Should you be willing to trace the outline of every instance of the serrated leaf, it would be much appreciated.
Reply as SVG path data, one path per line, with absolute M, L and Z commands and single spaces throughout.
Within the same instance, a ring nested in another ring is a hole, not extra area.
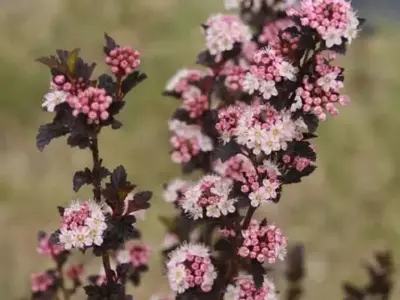
M 241 150 L 239 145 L 233 140 L 230 141 L 230 142 L 223 144 L 218 145 L 215 150 L 213 154 L 213 160 L 221 159 L 222 163 L 226 161 L 237 154 L 241 153 Z
M 89 137 L 81 134 L 75 133 L 69 136 L 67 140 L 67 144 L 72 147 L 79 147 L 80 149 L 84 149 L 89 147 L 90 145 L 90 141 Z
M 139 72 L 141 71 L 135 71 L 127 76 L 123 81 L 121 87 L 122 94 L 125 95 L 129 92 L 136 86 L 147 78 L 147 75 L 144 73 Z
M 54 56 L 51 56 L 47 57 L 41 57 L 35 60 L 47 66 L 52 69 L 57 69 L 59 65 L 59 63 L 58 59 Z
M 105 89 L 108 95 L 113 96 L 115 93 L 115 83 L 113 79 L 110 75 L 106 74 L 103 74 L 98 77 L 98 87 L 101 88 Z
M 114 170 L 111 175 L 111 182 L 114 187 L 117 188 L 121 186 L 126 182 L 127 178 L 127 174 L 125 168 L 121 165 L 114 169 Z
M 116 130 L 122 127 L 124 125 L 121 122 L 115 119 L 113 119 L 111 124 L 111 128 L 114 130 Z
M 91 184 L 93 179 L 93 176 L 91 171 L 89 168 L 85 168 L 85 170 L 83 171 L 78 171 L 74 174 L 73 179 L 73 188 L 74 192 L 78 192 L 81 187 L 86 184 Z
M 72 51 L 68 53 L 67 58 L 67 65 L 69 72 L 71 75 L 75 74 L 75 69 L 76 63 L 80 50 L 81 49 L 77 48 Z
M 213 67 L 215 64 L 214 58 L 210 55 L 209 51 L 203 51 L 197 56 L 196 63 L 207 67 Z
M 60 124 L 56 123 L 50 123 L 39 126 L 39 130 L 38 133 L 36 137 L 36 144 L 37 148 L 41 151 L 54 139 L 61 136 L 65 135 L 70 131 L 66 127 Z
M 117 47 L 119 47 L 118 46 L 114 39 L 112 39 L 106 32 L 104 35 L 106 44 L 103 48 L 104 53 L 107 55 L 109 54 L 109 52 Z

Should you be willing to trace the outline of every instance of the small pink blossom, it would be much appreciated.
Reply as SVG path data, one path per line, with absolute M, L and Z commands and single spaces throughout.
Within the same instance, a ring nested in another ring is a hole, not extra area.
M 66 271 L 66 277 L 74 281 L 81 281 L 84 270 L 83 265 L 81 264 L 76 264 L 68 267 Z
M 40 236 L 39 240 L 39 244 L 37 248 L 38 253 L 49 257 L 54 259 L 55 258 L 64 251 L 64 249 L 62 245 L 52 243 L 52 242 L 49 235 L 48 234 L 44 234 Z
M 35 273 L 31 275 L 31 288 L 32 292 L 36 293 L 39 292 L 45 292 L 52 286 L 54 282 L 54 278 L 49 274 L 45 272 L 38 272 L 40 273 Z
M 274 284 L 265 276 L 263 283 L 261 287 L 257 287 L 251 275 L 240 274 L 238 278 L 236 278 L 234 284 L 228 285 L 224 295 L 223 300 L 277 300 L 277 291 Z
M 126 249 L 118 251 L 117 256 L 117 261 L 122 264 L 130 263 L 134 268 L 137 268 L 141 266 L 147 265 L 149 262 L 151 254 L 151 250 L 150 246 L 139 243 L 133 243 L 135 244 L 128 245 Z

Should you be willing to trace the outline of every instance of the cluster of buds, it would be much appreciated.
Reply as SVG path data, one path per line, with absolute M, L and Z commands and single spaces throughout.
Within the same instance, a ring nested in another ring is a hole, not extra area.
M 213 267 L 208 247 L 198 244 L 185 244 L 171 253 L 170 258 L 167 264 L 167 274 L 171 289 L 179 294 L 181 294 L 187 290 L 197 288 L 204 292 L 208 292 L 212 289 L 214 281 L 217 276 L 214 265 Z
M 265 275 L 263 279 L 263 283 L 261 287 L 257 287 L 251 275 L 241 274 L 237 279 L 236 277 L 234 284 L 228 285 L 224 296 L 223 300 L 277 300 L 277 292 L 274 284 Z
M 219 160 L 214 163 L 213 170 L 215 172 L 227 180 L 232 182 L 240 182 L 245 183 L 246 181 L 244 174 L 250 172 L 254 169 L 253 165 L 247 157 L 242 154 L 238 154 L 230 158 L 226 162 L 222 162 Z
M 188 112 L 190 118 L 195 119 L 203 115 L 205 111 L 209 110 L 209 103 L 207 95 L 204 95 L 201 91 L 201 90 L 197 88 L 192 86 L 191 88 L 185 91 L 182 95 L 182 108 Z
M 256 220 L 252 220 L 248 229 L 242 231 L 243 242 L 237 253 L 242 257 L 249 257 L 256 260 L 260 263 L 267 262 L 271 264 L 276 262 L 277 258 L 278 259 L 283 261 L 286 255 L 287 240 L 279 228 L 274 225 L 260 224 Z
M 256 53 L 254 60 L 243 82 L 243 91 L 251 95 L 256 91 L 266 100 L 268 100 L 279 95 L 278 89 L 277 85 L 281 83 L 285 80 L 295 81 L 298 68 L 294 66 L 282 56 L 277 53 L 273 48 L 264 48 Z
M 105 90 L 98 88 L 90 87 L 85 90 L 79 92 L 77 96 L 71 96 L 67 98 L 67 102 L 73 110 L 73 115 L 77 116 L 81 113 L 87 116 L 88 124 L 97 123 L 101 120 L 106 121 L 109 117 L 109 113 L 107 110 L 112 102 L 112 97 L 107 95 Z
M 131 74 L 134 70 L 138 68 L 140 64 L 140 55 L 139 51 L 135 50 L 132 47 L 126 46 L 122 47 L 117 47 L 109 52 L 108 56 L 105 59 L 106 64 L 110 66 L 112 73 L 119 77 L 123 77 Z
M 178 163 L 182 163 L 189 162 L 192 158 L 197 156 L 203 152 L 210 152 L 213 148 L 213 144 L 211 139 L 207 136 L 202 133 L 200 126 L 196 125 L 189 125 L 183 122 L 177 120 L 173 120 L 169 122 L 169 126 L 170 130 L 173 134 L 170 140 L 172 147 L 172 152 L 171 157 L 174 162 Z
M 300 18 L 301 25 L 315 30 L 326 43 L 327 48 L 331 48 L 336 45 L 337 46 L 342 45 L 345 41 L 351 43 L 353 39 L 357 37 L 359 22 L 355 12 L 348 1 L 344 0 L 315 0 L 313 1 L 301 1 L 301 8 L 292 8 L 288 11 L 288 15 Z
M 234 15 L 224 15 L 218 14 L 209 18 L 205 24 L 204 24 L 207 48 L 210 54 L 214 56 L 217 62 L 221 60 L 224 52 L 233 50 L 236 44 L 243 44 L 249 42 L 251 38 L 251 32 L 249 28 L 240 20 L 240 18 Z
M 50 88 L 53 89 L 60 91 L 63 91 L 72 95 L 76 95 L 78 92 L 84 90 L 87 86 L 87 82 L 83 79 L 85 78 L 81 77 L 76 80 L 69 81 L 66 77 L 65 75 L 56 75 L 54 77 L 50 83 Z

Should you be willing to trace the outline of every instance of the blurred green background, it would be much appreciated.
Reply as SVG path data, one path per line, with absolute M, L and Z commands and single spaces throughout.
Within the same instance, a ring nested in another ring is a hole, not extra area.
M 85 59 L 99 62 L 98 73 L 105 70 L 102 53 L 103 33 L 107 32 L 121 44 L 130 44 L 142 52 L 142 69 L 150 77 L 128 97 L 126 107 L 120 117 L 125 125 L 120 131 L 105 130 L 100 139 L 100 151 L 107 167 L 112 168 L 122 163 L 127 167 L 130 179 L 141 187 L 155 191 L 152 209 L 148 212 L 146 221 L 140 223 L 145 241 L 153 245 L 154 251 L 151 273 L 146 274 L 143 285 L 134 291 L 137 299 L 147 299 L 154 291 L 167 289 L 159 261 L 160 244 L 163 237 L 163 230 L 157 219 L 157 215 L 174 212 L 161 198 L 162 184 L 179 174 L 179 168 L 170 161 L 168 153 L 168 135 L 166 123 L 178 102 L 160 96 L 165 83 L 177 69 L 186 66 L 194 66 L 195 56 L 204 46 L 199 24 L 211 14 L 222 10 L 222 0 L 113 0 L 18 0 L 10 1 L 2 0 L 0 4 L 0 224 L 0 300 L 16 299 L 29 293 L 29 274 L 49 266 L 50 262 L 36 253 L 36 234 L 39 229 L 52 230 L 59 226 L 56 205 L 65 205 L 72 199 L 90 196 L 90 188 L 83 188 L 78 195 L 73 193 L 71 179 L 74 171 L 91 165 L 90 153 L 66 147 L 65 140 L 59 139 L 41 153 L 35 147 L 35 137 L 38 126 L 51 119 L 51 115 L 41 112 L 41 98 L 47 91 L 50 77 L 47 68 L 33 61 L 36 57 L 51 54 L 58 48 L 72 49 L 79 46 Z M 346 67 L 347 91 L 352 99 L 351 105 L 343 109 L 340 115 L 322 124 L 317 142 L 319 169 L 301 184 L 285 188 L 281 204 L 268 206 L 262 213 L 282 226 L 292 242 L 299 241 L 306 243 L 308 270 L 306 299 L 340 299 L 340 281 L 347 280 L 363 283 L 366 276 L 360 266 L 363 260 L 370 258 L 373 250 L 390 247 L 400 262 L 400 164 L 398 131 L 400 120 L 398 116 L 400 85 L 400 38 L 397 26 L 387 23 L 378 28 L 377 34 L 371 38 L 356 41 L 343 63 Z M 99 261 L 94 258 L 77 255 L 74 260 L 87 262 L 94 273 L 99 270 Z M 400 298 L 400 283 L 392 299 Z

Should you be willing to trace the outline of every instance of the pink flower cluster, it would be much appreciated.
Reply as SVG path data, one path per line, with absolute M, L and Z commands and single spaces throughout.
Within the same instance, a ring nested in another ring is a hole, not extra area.
M 222 139 L 226 142 L 233 138 L 235 139 L 237 143 L 246 147 L 256 155 L 263 153 L 269 156 L 273 151 L 286 150 L 289 142 L 302 139 L 302 133 L 307 131 L 307 127 L 302 119 L 292 120 L 291 112 L 286 110 L 278 111 L 268 104 L 254 104 L 245 108 L 239 107 L 230 108 L 223 110 L 219 113 L 219 119 L 216 128 L 220 133 Z
M 278 176 L 282 175 L 280 169 L 277 164 L 267 159 L 264 160 L 262 165 L 257 165 L 257 172 L 253 169 L 249 169 L 243 173 L 244 180 L 240 188 L 243 193 L 249 194 L 250 206 L 257 207 L 270 201 L 272 201 L 277 198 L 279 190 L 281 187 L 281 183 L 279 180 Z M 290 161 L 287 163 L 290 165 Z
M 207 95 L 204 95 L 199 88 L 192 86 L 184 92 L 182 94 L 182 108 L 186 110 L 189 114 L 189 117 L 193 119 L 197 118 L 203 115 L 209 108 L 209 103 Z
M 350 44 L 353 39 L 357 37 L 359 22 L 356 15 L 349 2 L 345 0 L 302 0 L 300 8 L 292 8 L 287 11 L 288 15 L 299 17 L 302 25 L 303 26 L 311 28 L 315 30 L 325 42 L 326 45 L 329 49 L 335 45 L 341 45 L 345 38 Z
M 41 292 L 45 292 L 52 286 L 54 282 L 54 278 L 49 274 L 45 272 L 38 272 L 40 273 L 35 273 L 31 275 L 31 288 L 32 292 L 36 293 Z
M 234 182 L 242 182 L 242 183 L 246 182 L 244 175 L 244 173 L 249 172 L 254 169 L 252 162 L 248 158 L 242 154 L 237 154 L 226 161 L 222 163 L 220 160 L 214 162 L 213 170 L 218 174 L 227 180 Z
M 283 261 L 286 255 L 287 239 L 282 233 L 281 230 L 274 225 L 261 225 L 257 220 L 252 220 L 248 229 L 242 231 L 243 241 L 242 246 L 239 248 L 238 253 L 241 257 L 250 257 L 251 259 L 255 259 L 260 263 L 268 262 L 269 263 L 275 263 L 277 258 L 278 259 Z
M 82 91 L 86 88 L 87 84 L 84 80 L 84 78 L 79 78 L 76 82 L 72 82 L 68 81 L 64 75 L 56 75 L 52 80 L 50 84 L 50 88 L 57 90 L 66 92 L 73 95 L 77 95 L 80 91 Z
M 207 247 L 199 244 L 184 244 L 170 254 L 170 257 L 167 263 L 167 274 L 170 286 L 173 291 L 180 294 L 191 288 L 198 288 L 203 292 L 208 292 L 212 289 L 214 281 L 217 276 L 215 269 L 211 261 L 209 250 Z
M 66 99 L 68 103 L 73 110 L 73 115 L 77 116 L 81 113 L 87 115 L 89 124 L 93 123 L 97 123 L 101 120 L 107 120 L 109 117 L 109 112 L 107 111 L 112 101 L 112 97 L 106 94 L 105 90 L 100 88 L 90 87 L 85 90 L 79 92 L 77 96 L 71 96 Z
M 288 19 L 278 19 L 275 21 L 266 23 L 263 28 L 263 30 L 261 33 L 258 37 L 258 42 L 264 45 L 268 45 L 272 47 L 271 43 L 272 44 L 280 43 L 279 42 L 279 32 L 289 27 L 294 25 L 293 21 L 291 19 L 287 18 Z
M 165 201 L 171 203 L 179 203 L 183 196 L 186 191 L 193 183 L 188 181 L 177 178 L 173 180 L 164 187 L 164 189 L 163 196 Z
M 224 83 L 226 87 L 232 91 L 239 91 L 241 86 L 243 85 L 243 81 L 246 73 L 248 69 L 248 66 L 242 64 L 241 66 L 227 63 L 222 70 L 220 74 L 226 76 L 225 79 Z
M 278 92 L 277 85 L 284 80 L 295 81 L 298 68 L 294 66 L 276 51 L 271 48 L 264 48 L 256 53 L 254 59 L 253 63 L 250 67 L 249 71 L 244 78 L 242 87 L 243 91 L 251 95 L 256 91 L 266 100 L 268 100 L 274 97 L 278 96 Z
M 116 259 L 117 259 L 118 263 L 122 264 L 126 264 L 129 263 L 135 268 L 137 268 L 141 266 L 147 265 L 149 262 L 151 254 L 151 248 L 150 246 L 139 243 L 135 243 L 128 246 L 127 245 L 127 249 L 122 250 L 118 251 Z
M 317 64 L 315 70 L 315 79 L 306 76 L 303 80 L 303 85 L 296 90 L 296 98 L 295 100 L 304 111 L 313 113 L 321 120 L 325 120 L 327 116 L 326 112 L 332 115 L 337 115 L 339 110 L 334 106 L 338 103 L 342 105 L 348 104 L 349 100 L 348 96 L 340 94 L 339 90 L 344 87 L 343 83 L 342 70 L 338 67 L 329 64 L 333 60 L 334 56 L 330 55 L 329 59 L 324 58 L 321 54 L 316 57 Z
M 243 105 L 233 105 L 226 108 L 221 108 L 218 112 L 218 121 L 215 127 L 220 134 L 222 141 L 226 143 L 229 142 L 234 135 L 239 124 L 239 120 L 242 115 L 244 111 Z
M 256 180 L 257 176 L 251 177 L 251 175 L 248 179 L 248 185 L 242 185 L 241 188 L 242 192 L 247 193 L 251 191 L 249 195 L 250 205 L 254 207 L 257 207 L 270 201 L 276 199 L 278 194 L 278 190 L 281 186 L 281 182 L 275 179 L 271 179 L 267 178 L 263 180 L 261 186 Z
M 92 200 L 91 200 L 81 202 L 77 201 L 73 203 L 68 207 L 64 209 L 59 237 L 59 241 L 65 250 L 68 250 L 72 248 L 78 248 L 83 249 L 95 245 L 100 246 L 103 242 L 103 234 L 107 227 L 106 221 L 106 217 L 101 206 Z
M 180 94 L 186 91 L 190 88 L 191 88 L 190 82 L 198 81 L 205 76 L 205 72 L 195 69 L 180 69 L 167 83 L 165 89 L 165 91 L 170 92 L 175 92 L 179 94 Z
M 49 235 L 46 234 L 39 239 L 39 244 L 37 248 L 38 253 L 49 257 L 54 259 L 56 257 L 64 251 L 64 249 L 62 245 L 52 243 Z
M 213 144 L 211 139 L 206 135 L 202 133 L 200 126 L 196 125 L 189 125 L 183 122 L 174 119 L 169 122 L 169 128 L 172 133 L 170 140 L 172 146 L 172 150 L 171 157 L 172 161 L 178 163 L 183 163 L 188 162 L 194 157 L 198 156 L 202 152 L 208 152 L 213 150 Z
M 233 284 L 228 285 L 226 291 L 224 295 L 223 300 L 278 300 L 277 292 L 274 284 L 265 275 L 263 283 L 261 287 L 257 288 L 255 283 L 251 275 L 240 275 Z
M 234 50 L 233 49 L 236 43 L 244 44 L 250 41 L 251 37 L 251 33 L 250 29 L 246 26 L 238 16 L 232 15 L 224 15 L 218 14 L 213 16 L 212 16 L 206 21 L 205 26 L 206 45 L 209 52 L 212 56 L 215 56 L 215 61 L 218 62 L 222 59 L 222 54 L 226 51 Z
M 110 51 L 108 55 L 105 59 L 106 64 L 110 66 L 112 73 L 118 77 L 122 77 L 130 74 L 134 72 L 134 70 L 138 68 L 140 64 L 140 55 L 139 51 L 135 50 L 131 47 L 127 46 L 118 47 Z
M 232 186 L 231 182 L 226 180 L 219 176 L 213 175 L 206 175 L 196 184 L 190 187 L 184 194 L 184 198 L 182 202 L 182 209 L 194 219 L 204 218 L 206 216 L 212 218 L 218 218 L 222 216 L 225 216 L 236 211 L 235 204 L 238 199 L 231 199 L 229 196 Z
M 83 265 L 79 264 L 75 264 L 77 265 L 71 265 L 66 271 L 66 277 L 74 281 L 81 281 L 82 276 L 84 271 Z

